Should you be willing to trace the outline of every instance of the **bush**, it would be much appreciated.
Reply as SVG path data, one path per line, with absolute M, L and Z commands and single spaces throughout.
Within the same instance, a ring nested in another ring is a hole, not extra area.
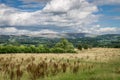
M 80 43 L 77 48 L 80 50 L 82 50 L 82 45 Z
M 66 51 L 64 49 L 60 48 L 51 48 L 50 51 L 52 53 L 64 53 Z
M 83 48 L 86 49 L 88 49 L 88 45 L 86 44 L 84 44 Z

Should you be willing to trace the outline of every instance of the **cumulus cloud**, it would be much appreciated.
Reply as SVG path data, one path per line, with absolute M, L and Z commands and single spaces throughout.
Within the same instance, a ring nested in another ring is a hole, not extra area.
M 97 11 L 97 7 L 93 5 L 88 3 L 87 1 L 83 0 L 65 0 L 67 1 L 62 0 L 56 1 L 57 0 L 53 0 L 47 4 L 46 5 L 43 10 L 41 10 L 34 12 L 24 12 L 17 10 L 16 10 L 13 8 L 7 7 L 6 5 L 2 4 L 0 6 L 0 13 L 2 13 L 0 17 L 1 17 L 0 23 L 1 22 L 2 24 L 2 21 L 6 22 L 6 24 L 13 26 L 19 25 L 21 26 L 28 25 L 26 26 L 33 25 L 54 25 L 59 26 L 57 25 L 64 26 L 73 26 L 78 24 L 79 25 L 85 22 L 83 21 L 88 18 L 90 16 L 94 18 L 95 15 L 91 14 L 96 11 Z M 73 5 L 76 4 L 78 5 Z M 88 23 L 87 21 L 86 23 Z M 64 5 L 61 5 L 62 4 Z
M 58 30 L 60 31 L 58 32 L 67 32 L 68 30 L 72 32 L 87 32 L 89 33 L 94 32 L 98 32 L 98 34 L 101 30 L 102 33 L 103 30 L 99 28 L 99 29 L 93 27 L 98 25 L 94 24 L 97 22 L 100 16 L 98 15 L 93 14 L 98 11 L 98 9 L 96 5 L 88 2 L 87 0 L 53 0 L 49 0 L 51 1 L 46 0 L 47 3 L 46 4 L 42 10 L 40 10 L 32 12 L 23 11 L 12 7 L 9 7 L 4 4 L 0 4 L 0 26 L 7 26 L 5 25 L 12 26 L 20 26 L 21 28 L 24 27 L 28 27 L 40 26 L 37 28 L 40 28 L 42 26 L 52 27 L 52 26 L 56 27 L 55 26 L 60 28 L 66 28 L 66 30 L 62 31 Z M 7 33 L 14 33 L 18 31 L 18 32 L 27 33 L 32 33 L 28 30 L 19 30 L 19 31 L 14 28 L 10 28 L 11 30 L 13 29 L 14 32 L 6 32 Z M 24 0 L 26 1 L 30 1 L 32 2 L 33 0 Z M 42 0 L 34 0 L 36 1 L 44 1 Z M 1 32 L 3 32 L 3 28 L 1 28 Z M 37 34 L 41 31 L 37 32 L 36 30 L 36 34 Z M 99 30 L 100 30 L 100 31 L 96 31 L 96 29 Z M 7 31 L 6 28 L 4 29 Z M 109 31 L 107 28 L 106 31 L 108 30 Z M 46 31 L 44 31 L 44 32 L 48 32 Z M 49 29 L 48 31 L 49 32 Z

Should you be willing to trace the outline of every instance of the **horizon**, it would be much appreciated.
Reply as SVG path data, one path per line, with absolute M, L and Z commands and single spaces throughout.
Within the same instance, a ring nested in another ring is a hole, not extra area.
M 52 33 L 82 33 L 97 34 L 101 35 L 108 34 L 120 34 L 120 1 L 116 0 L 106 0 L 108 1 L 100 0 L 64 0 L 58 0 L 60 1 L 54 0 L 12 0 L 14 1 L 8 0 L 4 0 L 0 1 L 0 35 L 37 35 L 47 33 L 47 34 Z
M 33 37 L 37 37 L 50 38 L 50 37 L 55 38 L 59 38 L 57 37 L 61 38 L 59 37 L 65 37 L 63 38 L 68 37 L 73 37 L 68 35 L 72 34 L 82 34 L 78 36 L 91 37 L 95 37 L 105 35 L 120 35 L 119 33 L 117 34 L 115 33 L 111 34 L 113 33 L 109 34 L 98 34 L 84 33 L 74 33 L 76 32 L 70 33 L 65 33 L 67 32 L 64 33 L 40 33 L 36 35 L 32 34 L 34 35 L 28 34 L 0 34 L 0 36 L 24 36 Z M 51 34 L 54 35 L 54 36 L 51 36 Z M 55 36 L 55 35 L 56 35 L 57 36 Z

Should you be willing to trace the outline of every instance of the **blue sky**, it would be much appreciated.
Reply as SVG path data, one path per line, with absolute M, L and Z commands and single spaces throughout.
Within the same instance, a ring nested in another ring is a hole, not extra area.
M 114 27 L 118 27 L 119 29 L 120 25 L 120 18 L 119 20 L 120 16 L 120 5 L 102 5 L 104 6 L 99 6 L 100 11 L 98 13 L 103 15 L 103 17 L 101 17 L 99 22 L 101 25 L 105 27 L 106 26 Z
M 111 33 L 116 34 L 120 34 L 120 1 L 118 0 L 74 0 L 0 0 L 0 34 L 21 34 L 38 35 L 41 33 L 57 33 L 70 32 L 74 32 L 98 34 L 107 34 Z

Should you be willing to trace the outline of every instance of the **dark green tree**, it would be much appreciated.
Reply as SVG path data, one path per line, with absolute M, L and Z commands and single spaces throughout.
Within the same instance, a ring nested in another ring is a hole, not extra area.
M 76 47 L 80 50 L 82 50 L 82 44 L 80 44 Z
M 83 47 L 84 49 L 88 49 L 88 45 L 86 44 L 84 44 Z

